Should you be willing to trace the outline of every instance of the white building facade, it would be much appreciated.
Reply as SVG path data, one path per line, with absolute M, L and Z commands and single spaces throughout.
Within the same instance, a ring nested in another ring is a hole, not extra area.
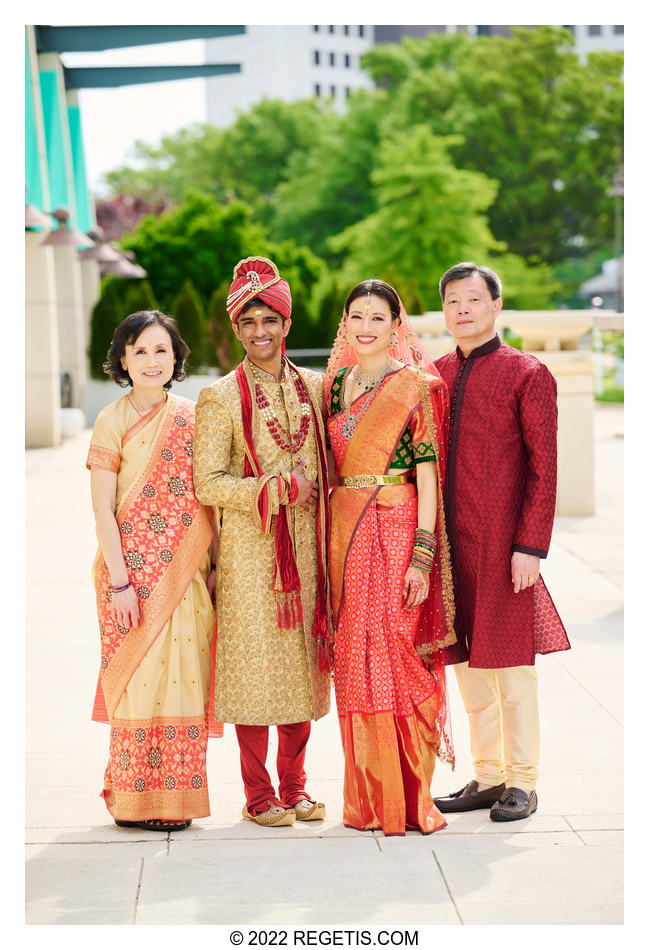
M 624 52 L 624 25 L 576 25 L 570 27 L 575 37 L 576 45 L 576 51 L 583 60 L 590 52 L 605 50 L 619 52 Z
M 372 88 L 373 84 L 360 67 L 361 56 L 374 44 L 374 27 L 363 25 L 304 25 L 278 26 L 250 25 L 244 35 L 205 40 L 206 62 L 241 63 L 241 73 L 221 76 L 206 81 L 206 121 L 218 127 L 226 127 L 236 119 L 238 111 L 245 110 L 263 98 L 277 98 L 287 102 L 314 97 L 333 100 L 335 107 L 342 110 L 349 93 L 359 88 Z
M 351 92 L 359 88 L 372 88 L 373 83 L 360 67 L 362 55 L 375 44 L 399 42 L 404 36 L 424 37 L 430 33 L 466 33 L 470 36 L 509 36 L 511 25 L 338 25 L 249 25 L 241 35 L 209 39 L 205 40 L 205 62 L 210 63 L 239 63 L 242 72 L 206 79 L 206 122 L 219 127 L 227 127 L 235 120 L 239 111 L 244 111 L 264 98 L 276 98 L 288 102 L 314 97 L 333 101 L 335 108 L 342 111 Z M 576 51 L 583 60 L 589 52 L 602 49 L 622 52 L 624 47 L 624 27 L 613 25 L 577 25 L 566 27 L 574 33 Z

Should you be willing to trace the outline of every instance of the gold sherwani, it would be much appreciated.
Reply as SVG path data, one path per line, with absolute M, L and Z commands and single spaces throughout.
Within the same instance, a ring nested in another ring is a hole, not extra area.
M 256 477 L 244 478 L 245 447 L 240 392 L 234 371 L 200 392 L 197 408 L 194 441 L 194 481 L 196 494 L 201 504 L 219 507 L 222 517 L 216 589 L 218 626 L 215 665 L 213 714 L 218 721 L 248 725 L 284 724 L 320 718 L 329 711 L 331 675 L 318 671 L 317 643 L 312 634 L 317 588 L 317 534 L 315 509 L 291 504 L 287 512 L 295 541 L 295 555 L 300 577 L 303 623 L 294 630 L 279 629 L 272 585 L 275 565 L 275 536 L 262 533 L 255 506 L 258 484 Z M 314 425 L 322 432 L 323 376 L 309 370 L 299 369 L 315 408 L 304 447 L 294 455 L 279 448 L 255 405 L 253 373 L 246 357 L 244 366 L 252 396 L 252 437 L 261 469 L 266 474 L 290 473 L 302 459 L 306 462 L 305 477 L 317 479 L 317 448 Z M 274 413 L 283 427 L 296 435 L 301 424 L 301 408 L 293 380 L 284 373 L 280 382 L 257 368 Z M 269 484 L 273 515 L 279 510 L 276 479 Z

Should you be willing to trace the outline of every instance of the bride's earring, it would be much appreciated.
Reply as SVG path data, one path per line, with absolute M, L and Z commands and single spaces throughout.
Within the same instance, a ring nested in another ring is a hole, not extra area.
M 391 334 L 390 341 L 390 346 L 391 348 L 395 348 L 397 344 L 398 340 L 396 331 L 394 329 Z

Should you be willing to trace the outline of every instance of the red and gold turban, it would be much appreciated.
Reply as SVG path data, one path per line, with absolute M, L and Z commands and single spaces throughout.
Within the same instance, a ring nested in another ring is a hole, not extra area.
M 288 282 L 280 276 L 276 265 L 268 259 L 261 257 L 249 257 L 238 262 L 234 270 L 234 279 L 230 287 L 226 305 L 233 324 L 235 323 L 241 311 L 248 302 L 257 296 L 269 307 L 287 319 L 290 319 L 292 304 L 290 289 Z

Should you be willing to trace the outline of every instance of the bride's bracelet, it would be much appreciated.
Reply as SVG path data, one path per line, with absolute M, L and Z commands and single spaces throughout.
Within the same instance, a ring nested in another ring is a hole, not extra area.
M 432 547 L 434 551 L 438 542 L 434 533 L 422 528 L 417 528 L 415 534 L 414 543 Z
M 419 552 L 413 551 L 410 562 L 410 566 L 415 568 L 427 574 L 432 570 L 433 564 L 433 558 L 422 555 Z
M 426 574 L 430 573 L 433 567 L 436 548 L 436 538 L 434 534 L 426 529 L 422 528 L 416 528 L 410 565 Z

